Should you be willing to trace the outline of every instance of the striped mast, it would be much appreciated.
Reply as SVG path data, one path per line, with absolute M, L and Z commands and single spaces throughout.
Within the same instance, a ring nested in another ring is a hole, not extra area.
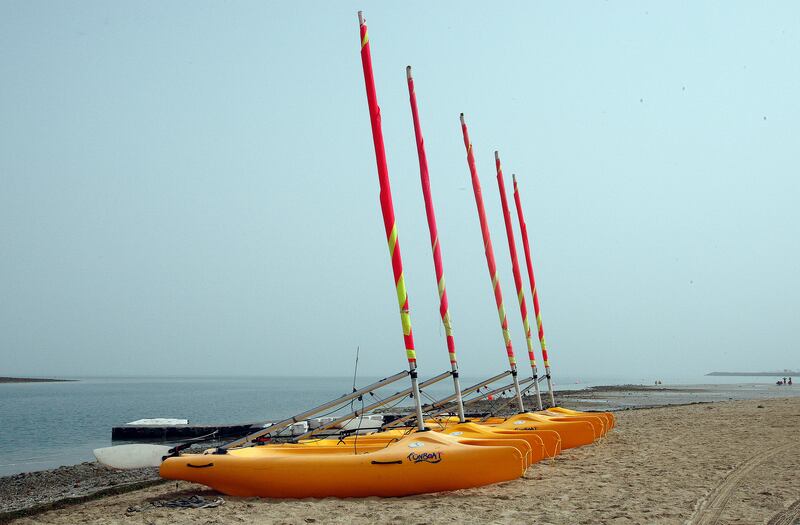
M 427 160 L 419 117 L 411 65 L 406 68 L 408 87 L 420 168 L 420 176 L 430 236 L 431 245 L 440 302 L 439 309 L 445 332 L 447 349 L 449 354 L 455 393 L 458 416 L 461 422 L 465 422 L 463 403 L 460 385 L 455 345 L 447 295 L 439 238 L 431 192 Z
M 361 55 L 376 160 L 380 191 L 380 203 L 393 271 L 404 339 L 411 380 L 411 394 L 414 399 L 416 412 L 418 429 L 421 431 L 425 430 L 418 383 L 417 366 L 409 309 L 409 303 L 403 274 L 402 261 L 387 166 L 384 142 L 382 132 L 380 110 L 377 100 L 367 26 L 360 10 L 358 16 L 360 29 Z
M 498 151 L 495 151 L 495 158 L 498 188 L 500 193 L 503 214 L 513 272 L 513 276 L 518 298 L 520 312 L 525 333 L 527 348 L 532 374 L 538 409 L 542 410 L 543 406 L 538 381 L 538 374 L 527 308 L 524 292 L 523 283 L 519 266 L 515 240 L 503 175 Z
M 493 251 L 482 195 L 480 182 L 475 164 L 473 150 L 463 112 L 460 116 L 462 131 L 465 147 L 467 151 L 467 162 L 469 167 L 484 245 L 486 259 L 491 280 L 506 350 L 512 375 L 518 404 L 520 412 L 524 412 L 524 407 L 517 375 L 516 359 L 513 350 L 506 313 L 504 308 L 502 294 Z
M 555 402 L 551 376 L 551 372 L 541 316 L 537 290 L 533 268 L 526 223 L 523 214 L 516 176 L 512 173 L 513 188 L 515 205 L 520 226 L 520 230 L 525 256 L 528 275 L 531 289 L 532 299 L 538 330 L 538 334 L 546 375 L 549 395 L 551 406 L 556 406 Z

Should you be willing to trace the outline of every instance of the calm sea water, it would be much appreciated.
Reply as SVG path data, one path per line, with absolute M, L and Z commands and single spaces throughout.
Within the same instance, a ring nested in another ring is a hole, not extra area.
M 191 423 L 230 423 L 255 422 L 286 417 L 352 391 L 352 378 L 268 378 L 81 378 L 77 382 L 0 384 L 0 476 L 73 464 L 93 459 L 92 449 L 111 445 L 111 427 L 142 418 L 165 417 L 189 419 Z M 563 378 L 557 387 L 572 388 L 598 384 L 653 383 L 641 378 Z M 672 383 L 736 383 L 744 378 L 717 378 L 699 377 L 668 381 Z M 450 380 L 445 380 L 425 390 L 433 397 L 442 397 L 452 392 Z M 378 393 L 383 397 L 407 387 L 407 380 L 401 380 Z M 464 377 L 461 384 L 467 386 L 480 379 Z M 377 378 L 360 378 L 358 386 L 366 385 Z

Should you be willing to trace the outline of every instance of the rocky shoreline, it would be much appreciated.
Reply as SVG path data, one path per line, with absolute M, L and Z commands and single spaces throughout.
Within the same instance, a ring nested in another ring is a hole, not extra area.
M 0 478 L 0 524 L 25 516 L 35 515 L 43 512 L 116 494 L 120 494 L 167 482 L 159 476 L 157 467 L 123 470 L 110 469 L 94 461 L 67 466 L 62 466 L 54 469 L 17 474 Z M 209 447 L 218 446 L 220 442 L 213 441 L 194 445 L 187 450 L 191 452 L 199 452 Z
M 96 462 L 86 462 L 78 465 L 64 466 L 50 470 L 18 474 L 0 478 L 0 524 L 12 519 L 108 495 L 131 491 L 164 482 L 159 476 L 157 468 L 148 468 L 129 470 L 111 470 L 100 465 Z

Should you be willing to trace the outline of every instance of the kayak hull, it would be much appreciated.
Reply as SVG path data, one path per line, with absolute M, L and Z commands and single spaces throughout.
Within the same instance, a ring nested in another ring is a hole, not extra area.
M 461 439 L 521 439 L 527 441 L 532 450 L 530 463 L 534 463 L 545 458 L 553 458 L 561 452 L 561 437 L 556 431 L 548 430 L 518 431 L 492 427 L 471 422 L 463 423 L 455 422 L 439 428 L 431 429 Z M 410 429 L 393 429 L 385 431 L 355 437 L 355 436 L 339 439 L 306 440 L 301 442 L 299 446 L 330 447 L 356 447 L 360 451 L 364 451 L 363 447 L 379 444 L 383 445 L 396 441 L 409 434 Z
M 432 432 L 411 435 L 371 452 L 354 454 L 349 447 L 338 447 L 339 452 L 301 445 L 293 447 L 265 446 L 233 449 L 224 454 L 191 454 L 168 458 L 161 464 L 160 473 L 163 478 L 201 483 L 227 495 L 245 497 L 298 498 L 398 496 L 462 489 L 516 479 L 525 472 L 526 458 L 520 452 L 520 442 L 529 447 L 524 440 L 469 440 Z
M 545 458 L 553 458 L 561 452 L 561 437 L 557 432 L 550 430 L 519 431 L 493 427 L 467 422 L 450 426 L 440 432 L 455 436 L 473 437 L 481 434 L 488 439 L 498 439 L 515 437 L 526 440 L 531 446 L 533 450 L 533 463 Z
M 583 412 L 561 407 L 552 407 L 547 410 L 565 415 L 572 416 L 578 416 L 587 415 L 598 416 L 604 418 L 606 422 L 606 429 L 609 430 L 615 427 L 615 417 L 613 413 L 609 412 Z
M 585 421 L 591 424 L 597 437 L 602 437 L 607 433 L 609 429 L 604 418 L 598 415 L 588 414 L 564 414 L 556 412 L 543 411 L 541 412 L 535 412 L 535 414 L 550 418 L 550 420 L 557 421 Z
M 470 422 L 454 424 L 440 431 L 448 435 L 461 438 L 481 438 L 490 440 L 519 439 L 525 440 L 532 447 L 532 464 L 546 458 L 553 458 L 561 452 L 561 439 L 557 432 L 544 430 L 526 431 L 516 431 L 489 427 Z
M 522 431 L 539 430 L 551 430 L 557 432 L 561 439 L 561 449 L 568 449 L 587 445 L 593 443 L 598 437 L 592 424 L 586 421 L 565 421 L 529 413 L 523 413 L 511 417 L 498 423 L 490 422 L 494 428 Z

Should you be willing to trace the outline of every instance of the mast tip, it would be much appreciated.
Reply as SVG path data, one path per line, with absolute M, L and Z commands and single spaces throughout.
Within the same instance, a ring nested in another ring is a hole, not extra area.
M 466 124 L 465 123 L 464 112 L 460 113 L 460 120 L 462 125 Z
M 512 173 L 512 182 L 515 183 L 516 183 L 516 175 Z
M 361 25 L 365 24 L 364 23 L 363 11 L 358 11 L 358 16 L 359 24 Z
M 495 158 L 498 162 L 499 160 L 499 151 L 497 150 L 495 150 L 494 154 L 495 156 Z
M 406 67 L 407 79 L 412 79 L 412 69 L 410 65 L 409 65 Z

